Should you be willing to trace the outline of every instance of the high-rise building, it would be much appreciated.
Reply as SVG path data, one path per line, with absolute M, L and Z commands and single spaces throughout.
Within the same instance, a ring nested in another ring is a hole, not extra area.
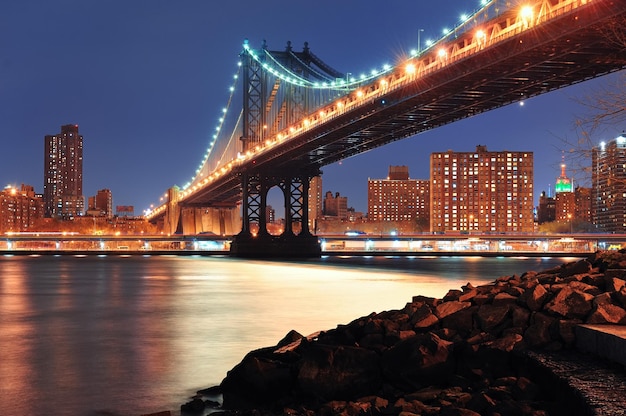
M 591 193 L 592 195 L 591 188 L 585 187 L 576 187 L 574 191 L 575 197 L 575 213 L 574 217 L 579 220 L 589 223 L 592 223 L 592 213 L 591 206 L 592 202 Z
M 566 165 L 563 161 L 561 164 L 561 175 L 557 178 L 555 186 L 555 193 L 574 192 L 573 181 L 567 177 L 566 172 Z
M 322 218 L 323 214 L 322 187 L 322 176 L 314 176 L 310 181 L 308 192 L 308 216 L 309 228 L 310 232 L 315 232 L 315 226 L 317 219 Z
M 430 180 L 409 179 L 408 166 L 390 166 L 387 179 L 368 179 L 368 220 L 373 221 L 408 221 L 420 226 L 427 230 L 429 229 L 430 209 Z
M 557 178 L 555 186 L 555 219 L 558 221 L 570 221 L 575 218 L 575 206 L 576 202 L 572 180 L 566 176 L 566 167 L 565 163 L 561 163 L 561 175 Z
M 607 143 L 603 143 L 592 149 L 592 213 L 593 221 L 600 231 L 608 233 L 626 233 L 626 133 Z
M 532 232 L 534 228 L 533 201 L 533 153 L 520 151 L 503 151 L 491 152 L 484 146 L 477 146 L 475 152 L 456 152 L 450 151 L 431 154 L 430 164 L 431 186 L 430 191 L 431 231 L 438 232 L 450 231 L 455 232 L 475 231 L 482 232 Z
M 63 218 L 70 218 L 83 215 L 85 206 L 83 191 L 83 138 L 78 131 L 78 125 L 62 125 L 60 135 L 45 135 L 44 180 L 44 208 L 46 217 Z
M 0 233 L 13 232 L 22 232 L 32 230 L 38 221 L 43 218 L 44 209 L 42 196 L 35 193 L 32 186 L 22 184 L 20 189 L 13 187 L 7 187 L 0 192 Z

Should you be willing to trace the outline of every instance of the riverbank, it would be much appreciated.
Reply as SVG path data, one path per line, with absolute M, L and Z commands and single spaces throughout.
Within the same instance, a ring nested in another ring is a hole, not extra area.
M 203 393 L 222 394 L 222 402 L 206 402 L 199 396 L 181 407 L 182 413 L 202 413 L 207 405 L 229 414 L 307 414 L 436 415 L 516 414 L 527 415 L 594 414 L 594 406 L 572 386 L 565 386 L 546 376 L 546 367 L 539 364 L 544 354 L 571 354 L 576 348 L 576 327 L 580 324 L 626 324 L 626 254 L 622 252 L 600 252 L 583 259 L 548 270 L 501 277 L 486 285 L 474 286 L 469 282 L 459 290 L 450 290 L 441 300 L 417 295 L 401 309 L 371 314 L 335 328 L 305 337 L 293 331 L 277 344 L 251 352 L 229 372 L 221 384 Z M 616 405 L 626 408 L 626 400 Z

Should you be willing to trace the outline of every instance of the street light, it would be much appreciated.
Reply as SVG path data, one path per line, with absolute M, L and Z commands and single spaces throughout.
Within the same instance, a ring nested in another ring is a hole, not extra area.
M 425 30 L 423 29 L 418 29 L 417 53 L 418 57 L 421 53 L 421 33 Z
M 571 214 L 567 214 L 568 220 L 569 220 L 570 228 L 570 234 L 573 234 L 573 227 L 572 214 L 570 213 Z

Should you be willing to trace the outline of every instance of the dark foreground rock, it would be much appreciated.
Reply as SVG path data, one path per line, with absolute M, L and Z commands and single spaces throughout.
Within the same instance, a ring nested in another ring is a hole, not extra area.
M 504 276 L 487 285 L 474 287 L 470 282 L 458 290 L 451 290 L 441 299 L 416 296 L 400 310 L 392 310 L 361 317 L 346 325 L 305 337 L 293 331 L 276 345 L 251 352 L 229 372 L 217 390 L 224 396 L 220 412 L 231 414 L 347 415 L 459 415 L 539 415 L 602 414 L 598 404 L 579 392 L 579 386 L 554 381 L 547 365 L 540 365 L 542 354 L 567 354 L 575 349 L 575 325 L 583 323 L 626 324 L 626 254 L 621 252 L 603 252 L 579 261 L 541 272 L 527 272 L 520 276 Z M 615 409 L 626 409 L 626 392 L 612 395 Z M 184 404 L 184 412 L 201 412 L 202 400 Z

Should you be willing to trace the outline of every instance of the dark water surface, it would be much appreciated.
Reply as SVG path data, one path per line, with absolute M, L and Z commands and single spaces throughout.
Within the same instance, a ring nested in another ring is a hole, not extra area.
M 0 415 L 44 415 L 48 416 L 137 415 L 165 410 L 178 414 L 179 406 L 199 389 L 220 383 L 226 373 L 250 350 L 275 344 L 292 328 L 305 335 L 319 330 L 332 328 L 373 312 L 402 308 L 415 295 L 441 297 L 450 289 L 457 289 L 468 282 L 478 285 L 504 275 L 520 274 L 528 270 L 543 270 L 573 259 L 555 258 L 479 258 L 475 257 L 409 258 L 328 258 L 307 262 L 279 262 L 242 260 L 218 257 L 134 256 L 85 257 L 63 256 L 1 256 L 0 261 Z

